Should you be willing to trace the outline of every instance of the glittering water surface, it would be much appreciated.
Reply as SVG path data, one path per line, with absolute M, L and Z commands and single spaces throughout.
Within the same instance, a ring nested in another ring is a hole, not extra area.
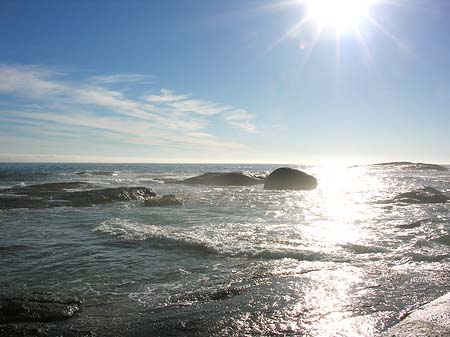
M 320 185 L 315 191 L 264 191 L 262 185 L 247 187 L 206 187 L 163 183 L 164 180 L 180 179 L 211 171 L 269 172 L 278 166 L 254 165 L 81 165 L 0 164 L 0 187 L 57 181 L 86 181 L 102 187 L 143 186 L 152 188 L 159 194 L 173 193 L 184 199 L 184 205 L 176 207 L 144 207 L 140 202 L 118 203 L 85 208 L 19 209 L 0 212 L 0 286 L 3 293 L 25 294 L 35 291 L 82 296 L 85 306 L 84 312 L 67 324 L 93 330 L 102 335 L 166 335 L 221 335 L 376 336 L 396 322 L 409 310 L 450 290 L 450 203 L 423 205 L 385 205 L 376 202 L 426 185 L 450 193 L 450 172 L 443 172 L 361 167 L 350 168 L 302 166 L 297 167 L 317 177 Z M 419 221 L 415 226 L 404 226 Z

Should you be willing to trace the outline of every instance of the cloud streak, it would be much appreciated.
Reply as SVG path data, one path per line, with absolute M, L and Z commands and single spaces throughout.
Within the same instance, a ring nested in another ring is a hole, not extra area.
M 190 94 L 181 94 L 168 89 L 158 89 L 146 94 L 136 94 L 132 97 L 128 91 L 112 90 L 108 85 L 117 84 L 143 83 L 152 77 L 136 74 L 121 74 L 89 77 L 85 79 L 68 79 L 69 75 L 36 66 L 18 66 L 2 65 L 0 69 L 0 95 L 15 108 L 8 108 L 8 104 L 0 108 L 0 119 L 7 125 L 20 129 L 20 134 L 33 134 L 42 137 L 59 137 L 64 142 L 64 135 L 83 138 L 83 134 L 96 134 L 99 139 L 106 140 L 119 144 L 130 144 L 165 149 L 186 150 L 195 148 L 210 151 L 224 150 L 242 151 L 247 148 L 242 144 L 215 136 L 212 130 L 218 127 L 228 126 L 246 133 L 256 133 L 256 127 L 253 123 L 255 116 L 245 110 L 236 108 L 230 105 L 197 98 Z

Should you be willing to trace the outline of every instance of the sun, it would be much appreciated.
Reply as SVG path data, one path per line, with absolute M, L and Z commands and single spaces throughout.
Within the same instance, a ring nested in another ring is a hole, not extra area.
M 295 40 L 301 53 L 301 68 L 305 66 L 322 36 L 326 37 L 325 42 L 334 39 L 336 70 L 341 63 L 341 57 L 345 52 L 343 40 L 355 39 L 362 49 L 365 63 L 376 69 L 376 63 L 365 35 L 367 33 L 379 32 L 397 45 L 400 49 L 405 50 L 405 43 L 393 33 L 388 30 L 377 18 L 391 6 L 406 8 L 415 8 L 409 3 L 413 0 L 279 0 L 279 5 L 273 8 L 284 8 L 294 7 L 299 8 L 300 19 L 296 22 L 277 40 L 268 48 L 268 52 L 285 40 Z
M 322 29 L 329 28 L 336 30 L 336 32 L 343 33 L 356 30 L 358 27 L 360 22 L 368 17 L 371 8 L 378 0 L 308 0 L 306 3 L 307 16 L 309 20 L 316 22 Z

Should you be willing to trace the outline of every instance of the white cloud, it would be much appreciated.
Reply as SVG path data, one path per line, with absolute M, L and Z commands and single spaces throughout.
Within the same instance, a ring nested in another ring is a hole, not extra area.
M 172 90 L 164 89 L 164 88 L 160 90 L 160 94 L 156 95 L 150 95 L 144 98 L 146 99 L 146 100 L 153 103 L 165 103 L 174 102 L 182 100 L 184 100 L 190 97 L 190 95 L 175 95 Z
M 21 97 L 12 99 L 16 111 L 7 110 L 7 105 L 0 107 L 0 118 L 9 123 L 15 121 L 24 132 L 32 132 L 38 134 L 64 138 L 64 133 L 79 137 L 89 130 L 98 136 L 124 144 L 132 144 L 166 148 L 189 149 L 206 149 L 243 150 L 246 146 L 218 138 L 207 129 L 221 120 L 212 116 L 218 116 L 230 126 L 249 132 L 256 132 L 256 127 L 251 123 L 255 116 L 241 109 L 236 109 L 230 105 L 194 98 L 189 94 L 180 94 L 168 89 L 160 89 L 158 93 L 134 99 L 122 91 L 104 87 L 108 84 L 123 82 L 142 82 L 149 77 L 136 74 L 121 74 L 91 77 L 86 81 L 71 81 L 59 73 L 36 66 L 4 66 L 0 67 L 0 95 Z
M 103 84 L 111 84 L 131 82 L 139 82 L 143 83 L 148 84 L 152 83 L 153 76 L 138 74 L 111 74 L 113 75 L 95 76 L 88 78 L 91 82 Z
M 252 133 L 253 133 L 257 132 L 256 126 L 254 125 L 252 121 L 255 117 L 256 116 L 242 109 L 237 109 L 227 112 L 225 115 L 225 120 L 227 120 L 229 124 L 237 128 L 239 128 L 247 132 Z
M 233 107 L 228 105 L 224 105 L 203 100 L 191 99 L 187 99 L 185 100 L 175 101 L 168 104 L 173 110 L 179 113 L 191 113 L 199 115 L 211 116 L 214 115 L 219 114 L 228 110 Z
M 0 66 L 0 93 L 11 93 L 26 97 L 42 97 L 51 94 L 55 95 L 66 90 L 65 85 L 52 81 L 49 78 L 55 74 L 53 72 L 34 66 Z
M 72 93 L 73 102 L 80 104 L 93 105 L 109 108 L 113 111 L 122 113 L 134 117 L 146 119 L 151 119 L 152 115 L 150 112 L 155 110 L 154 106 L 150 104 L 128 99 L 120 92 L 110 90 L 100 87 L 84 87 L 79 89 L 75 89 Z

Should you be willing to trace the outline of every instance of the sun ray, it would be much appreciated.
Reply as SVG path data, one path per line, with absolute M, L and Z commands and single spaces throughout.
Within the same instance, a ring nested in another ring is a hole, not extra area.
M 358 43 L 359 42 L 362 47 L 365 54 L 369 61 L 370 65 L 373 69 L 380 79 L 383 79 L 381 74 L 378 70 L 375 60 L 370 50 L 370 49 L 364 39 L 364 38 L 359 29 L 355 29 L 354 33 L 357 38 Z
M 398 7 L 411 9 L 418 10 L 425 10 L 429 8 L 429 2 L 431 1 L 421 1 L 405 0 L 383 0 L 383 3 L 389 6 L 393 6 Z
M 286 0 L 273 4 L 273 8 L 296 6 L 303 17 L 291 27 L 263 53 L 263 55 L 272 50 L 286 39 L 295 38 L 304 32 L 313 35 L 308 40 L 301 36 L 297 42 L 301 51 L 300 72 L 310 59 L 322 35 L 327 35 L 334 31 L 335 63 L 336 75 L 338 75 L 345 53 L 343 41 L 352 38 L 357 41 L 360 46 L 369 66 L 375 71 L 377 77 L 383 81 L 383 77 L 380 72 L 367 42 L 364 33 L 364 27 L 374 27 L 371 31 L 379 31 L 403 51 L 410 54 L 411 50 L 405 42 L 393 33 L 377 20 L 378 16 L 382 13 L 386 6 L 394 6 L 420 10 L 425 8 L 432 9 L 424 0 L 303 0 Z M 381 11 L 374 11 L 377 6 Z
M 310 44 L 310 47 L 308 47 L 307 51 L 300 66 L 301 71 L 302 70 L 306 64 L 310 57 L 319 39 L 324 28 L 323 26 L 319 26 L 316 31 L 314 36 Z
M 268 53 L 282 42 L 288 38 L 296 35 L 304 25 L 308 23 L 311 19 L 311 17 L 307 16 L 295 24 L 287 31 L 285 33 L 282 37 L 273 43 L 264 53 Z
M 340 64 L 340 47 L 341 35 L 339 31 L 336 31 L 336 65 L 336 71 L 338 71 Z
M 375 19 L 369 15 L 366 16 L 367 21 L 375 27 L 391 40 L 400 48 L 409 53 L 411 52 L 399 38 L 389 31 L 384 27 Z

